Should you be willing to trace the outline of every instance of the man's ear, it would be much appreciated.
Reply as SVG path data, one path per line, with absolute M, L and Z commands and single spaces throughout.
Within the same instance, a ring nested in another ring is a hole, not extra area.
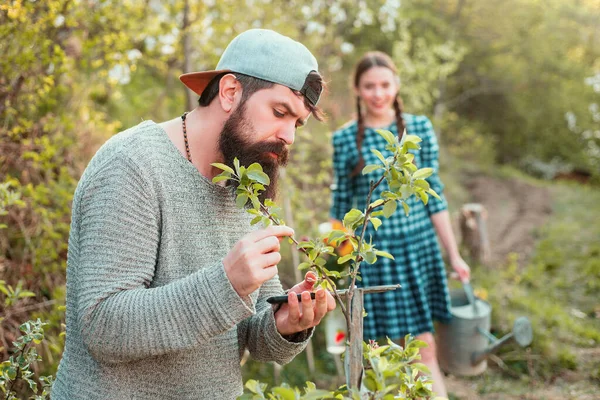
M 223 110 L 227 113 L 234 109 L 234 105 L 241 97 L 241 92 L 242 90 L 241 85 L 233 74 L 226 74 L 221 78 L 219 86 L 219 94 L 218 92 L 219 101 Z

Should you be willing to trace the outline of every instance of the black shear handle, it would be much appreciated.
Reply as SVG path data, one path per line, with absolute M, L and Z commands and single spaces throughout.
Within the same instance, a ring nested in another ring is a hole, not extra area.
M 274 296 L 267 298 L 267 302 L 271 304 L 281 304 L 288 303 L 288 296 L 286 295 L 282 295 L 280 296 Z M 315 299 L 315 292 L 311 292 L 311 299 Z M 300 302 L 301 300 L 301 294 L 297 294 L 298 301 Z

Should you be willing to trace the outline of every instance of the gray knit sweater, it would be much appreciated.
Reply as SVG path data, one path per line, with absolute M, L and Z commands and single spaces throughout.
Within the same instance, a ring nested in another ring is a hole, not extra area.
M 74 196 L 67 268 L 67 316 L 66 345 L 52 393 L 52 399 L 233 399 L 242 393 L 242 380 L 239 361 L 246 347 L 257 360 L 286 363 L 304 349 L 309 332 L 300 335 L 300 343 L 287 341 L 276 330 L 272 308 L 265 301 L 266 297 L 284 293 L 277 276 L 246 298 L 240 298 L 231 285 L 224 271 L 222 260 L 238 239 L 251 230 L 248 214 L 237 208 L 230 190 L 213 184 L 199 173 L 179 152 L 162 128 L 153 122 L 147 121 L 111 138 L 97 153 L 84 172 Z

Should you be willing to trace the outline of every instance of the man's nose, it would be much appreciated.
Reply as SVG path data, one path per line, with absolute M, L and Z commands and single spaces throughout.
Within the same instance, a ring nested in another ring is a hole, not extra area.
M 294 126 L 290 128 L 290 127 L 286 126 L 280 130 L 278 134 L 278 138 L 284 142 L 288 146 L 293 144 L 295 139 L 295 135 L 296 127 Z

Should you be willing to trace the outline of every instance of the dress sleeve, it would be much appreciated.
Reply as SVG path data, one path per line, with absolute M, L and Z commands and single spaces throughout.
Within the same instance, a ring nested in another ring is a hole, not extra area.
M 431 122 L 427 117 L 422 116 L 418 122 L 418 136 L 422 138 L 421 149 L 421 165 L 417 166 L 420 168 L 432 168 L 434 172 L 427 180 L 433 190 L 440 196 L 441 201 L 430 195 L 427 207 L 428 213 L 431 215 L 448 209 L 448 205 L 443 193 L 444 189 L 444 185 L 439 176 L 439 147 L 436 135 Z
M 355 152 L 352 148 L 353 143 L 350 143 L 349 135 L 346 135 L 344 131 L 340 131 L 333 135 L 333 182 L 331 186 L 332 196 L 332 201 L 330 211 L 330 217 L 337 220 L 343 220 L 344 216 L 352 207 L 355 195 L 354 190 L 354 179 L 349 176 L 354 167 L 353 160 Z

